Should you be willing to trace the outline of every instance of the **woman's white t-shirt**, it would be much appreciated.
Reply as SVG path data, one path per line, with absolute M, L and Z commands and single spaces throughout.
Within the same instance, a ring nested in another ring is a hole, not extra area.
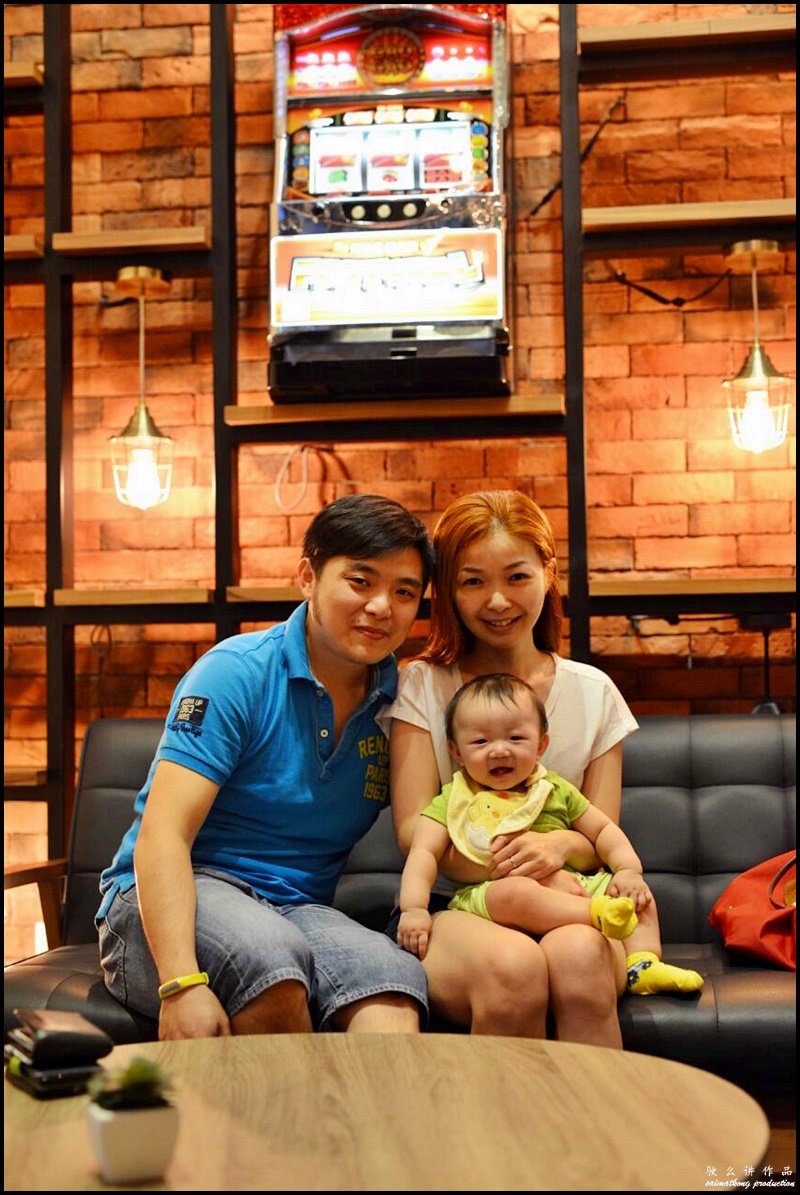
M 580 789 L 588 765 L 638 728 L 638 724 L 614 682 L 598 668 L 554 655 L 555 675 L 545 705 L 549 726 L 550 742 L 540 761 Z M 430 732 L 442 786 L 453 778 L 454 765 L 447 748 L 444 720 L 447 703 L 463 682 L 458 665 L 442 666 L 421 660 L 411 662 L 400 669 L 397 697 L 385 713 L 385 727 L 393 717 Z

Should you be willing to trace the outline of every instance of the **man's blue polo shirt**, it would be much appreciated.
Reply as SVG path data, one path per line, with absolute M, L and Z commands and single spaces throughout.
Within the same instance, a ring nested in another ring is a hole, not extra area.
M 303 602 L 287 621 L 266 631 L 236 635 L 212 647 L 189 671 L 176 688 L 164 731 L 147 780 L 135 801 L 135 819 L 99 884 L 103 897 L 97 916 L 103 917 L 117 892 L 134 886 L 133 852 L 156 765 L 166 759 L 205 776 L 221 787 L 192 848 L 192 864 L 224 870 L 249 884 L 259 893 L 278 904 L 330 903 L 348 853 L 389 800 L 388 742 L 374 717 L 396 695 L 397 667 L 393 656 L 373 667 L 370 690 L 362 706 L 350 717 L 335 747 L 333 700 L 310 671 L 305 635 L 307 604 Z

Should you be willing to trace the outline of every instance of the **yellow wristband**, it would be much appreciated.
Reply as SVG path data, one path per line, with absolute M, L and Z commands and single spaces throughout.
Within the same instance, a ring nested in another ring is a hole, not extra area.
M 163 1000 L 189 987 L 197 985 L 209 985 L 209 975 L 205 972 L 196 972 L 188 975 L 177 977 L 160 985 L 158 989 L 158 997 Z

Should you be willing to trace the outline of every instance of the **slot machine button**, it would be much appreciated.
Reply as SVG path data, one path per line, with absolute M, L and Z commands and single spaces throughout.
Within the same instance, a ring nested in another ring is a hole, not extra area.
M 377 206 L 376 213 L 379 218 L 386 219 L 390 217 L 392 209 L 390 205 L 386 203 L 382 203 Z
M 366 215 L 366 208 L 360 204 L 354 204 L 350 210 L 350 215 L 353 220 L 362 220 Z
M 417 204 L 412 202 L 406 202 L 402 208 L 402 213 L 405 217 L 410 218 L 416 217 L 419 213 L 419 209 Z

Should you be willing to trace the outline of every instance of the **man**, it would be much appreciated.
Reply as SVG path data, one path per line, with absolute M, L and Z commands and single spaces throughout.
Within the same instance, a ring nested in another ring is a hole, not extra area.
M 205 653 L 177 686 L 156 756 L 135 805 L 135 820 L 101 879 L 102 902 L 97 917 L 106 986 L 129 1007 L 159 1019 L 160 1039 L 272 1032 L 348 1031 L 416 1032 L 428 997 L 420 961 L 330 907 L 337 881 L 351 847 L 364 834 L 388 799 L 388 745 L 374 718 L 395 693 L 397 672 L 393 653 L 408 635 L 432 569 L 432 550 L 425 526 L 397 502 L 371 495 L 349 495 L 330 504 L 317 514 L 306 531 L 298 579 L 304 601 L 287 621 L 268 630 L 232 636 Z

